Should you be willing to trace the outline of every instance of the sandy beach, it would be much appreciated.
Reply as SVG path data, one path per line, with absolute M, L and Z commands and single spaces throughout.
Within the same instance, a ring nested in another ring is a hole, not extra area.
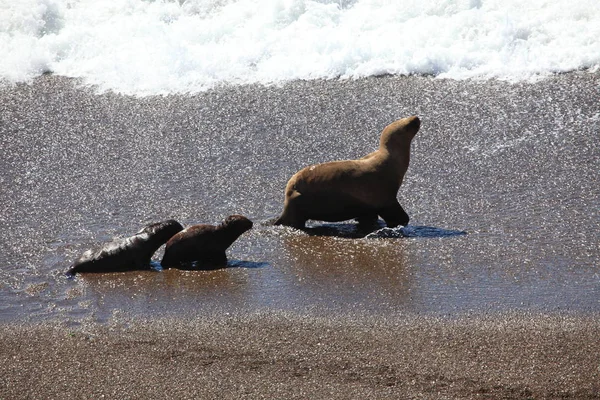
M 211 317 L 188 321 L 179 320 L 123 321 L 106 326 L 83 326 L 76 329 L 45 324 L 33 326 L 5 325 L 0 329 L 0 399 L 160 398 L 203 399 L 219 398 L 370 399 L 412 398 L 489 399 L 583 399 L 600 398 L 600 324 L 596 318 L 513 315 L 445 320 L 416 317 L 393 321 L 298 317 L 285 314 L 256 314 L 243 317 Z
M 0 233 L 5 249 L 0 256 L 0 399 L 139 398 L 302 398 L 311 399 L 466 398 L 600 398 L 600 342 L 598 265 L 597 74 L 573 73 L 532 84 L 456 82 L 417 77 L 389 77 L 350 81 L 297 82 L 280 87 L 225 88 L 193 96 L 137 98 L 108 93 L 100 95 L 63 77 L 43 76 L 31 84 L 2 89 L 2 182 L 6 184 Z M 377 143 L 378 129 L 395 117 L 417 113 L 425 121 L 416 141 L 408 175 L 399 197 L 413 218 L 406 239 L 353 239 L 353 224 L 330 225 L 326 235 L 312 235 L 268 224 L 281 210 L 282 188 L 292 172 L 312 162 L 356 157 Z M 146 223 L 173 217 L 185 224 L 215 222 L 232 212 L 242 212 L 257 222 L 231 249 L 229 268 L 215 271 L 137 271 L 66 278 L 63 273 L 78 254 L 95 244 L 136 231 Z M 459 230 L 468 235 L 446 235 Z

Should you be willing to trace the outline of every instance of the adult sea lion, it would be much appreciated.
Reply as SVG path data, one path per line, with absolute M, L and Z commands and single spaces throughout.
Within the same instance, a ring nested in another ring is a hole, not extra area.
M 240 215 L 230 215 L 218 226 L 205 224 L 195 225 L 189 227 L 173 236 L 166 244 L 165 253 L 161 263 L 162 267 L 176 267 L 194 269 L 212 269 L 227 265 L 226 249 L 242 234 L 252 228 L 253 224 L 248 218 Z
M 288 181 L 285 191 L 284 211 L 275 224 L 303 228 L 308 219 L 332 222 L 357 219 L 361 225 L 374 223 L 380 215 L 389 228 L 409 223 L 409 217 L 396 198 L 398 190 L 409 165 L 411 141 L 421 127 L 419 117 L 413 116 L 395 121 L 389 125 L 381 132 L 379 149 L 358 160 L 335 161 L 306 167 L 298 172 Z
M 99 248 L 86 251 L 72 266 L 67 273 L 71 274 L 86 272 L 115 272 L 144 269 L 150 269 L 150 260 L 155 251 L 177 233 L 184 229 L 176 220 L 168 220 L 162 222 L 151 224 L 145 227 L 133 236 L 113 241 L 105 244 Z

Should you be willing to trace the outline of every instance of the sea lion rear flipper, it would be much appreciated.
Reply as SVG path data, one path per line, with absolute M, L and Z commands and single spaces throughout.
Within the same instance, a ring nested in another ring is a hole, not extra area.
M 369 214 L 361 216 L 356 218 L 356 220 L 361 228 L 370 228 L 378 225 L 378 216 L 375 212 L 374 214 Z

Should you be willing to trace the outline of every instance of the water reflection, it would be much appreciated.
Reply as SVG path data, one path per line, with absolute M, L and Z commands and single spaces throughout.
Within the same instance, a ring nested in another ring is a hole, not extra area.
M 282 240 L 283 248 L 290 262 L 290 266 L 303 283 L 305 290 L 324 299 L 331 296 L 338 302 L 369 303 L 381 302 L 402 305 L 409 301 L 412 279 L 405 255 L 406 244 L 399 241 L 385 243 L 335 237 L 297 233 L 284 236 Z
M 98 274 L 80 275 L 78 285 L 82 288 L 81 301 L 74 311 L 81 314 L 81 308 L 89 308 L 94 318 L 100 322 L 110 319 L 115 312 L 126 312 L 131 315 L 150 316 L 158 313 L 162 314 L 177 313 L 181 314 L 192 313 L 200 309 L 218 309 L 229 303 L 243 303 L 248 294 L 247 289 L 247 274 L 231 272 L 235 269 L 224 268 L 210 271 L 190 271 L 174 269 L 150 272 L 128 272 L 117 274 Z

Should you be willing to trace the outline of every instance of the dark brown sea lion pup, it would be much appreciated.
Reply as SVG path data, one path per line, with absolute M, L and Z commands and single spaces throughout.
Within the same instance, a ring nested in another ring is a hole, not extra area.
M 409 164 L 411 141 L 421 127 L 419 117 L 414 116 L 394 121 L 381 132 L 379 149 L 358 160 L 335 161 L 306 167 L 298 172 L 288 181 L 285 191 L 284 211 L 275 224 L 303 228 L 308 219 L 332 222 L 356 219 L 362 224 L 371 224 L 377 221 L 377 217 L 381 216 L 389 227 L 405 225 L 409 222 L 409 217 L 397 200 L 396 196 Z
M 86 251 L 73 265 L 67 273 L 70 275 L 77 273 L 88 272 L 118 272 L 131 270 L 150 269 L 150 261 L 152 256 L 158 248 L 168 241 L 172 236 L 184 229 L 176 220 L 168 220 L 162 222 L 151 224 L 145 227 L 133 236 L 107 243 L 99 248 Z
M 166 268 L 171 267 L 187 267 L 187 269 L 212 269 L 227 265 L 226 249 L 242 234 L 252 228 L 253 224 L 248 218 L 240 215 L 230 215 L 218 226 L 205 224 L 195 225 L 189 227 L 173 236 L 167 243 L 161 265 Z

